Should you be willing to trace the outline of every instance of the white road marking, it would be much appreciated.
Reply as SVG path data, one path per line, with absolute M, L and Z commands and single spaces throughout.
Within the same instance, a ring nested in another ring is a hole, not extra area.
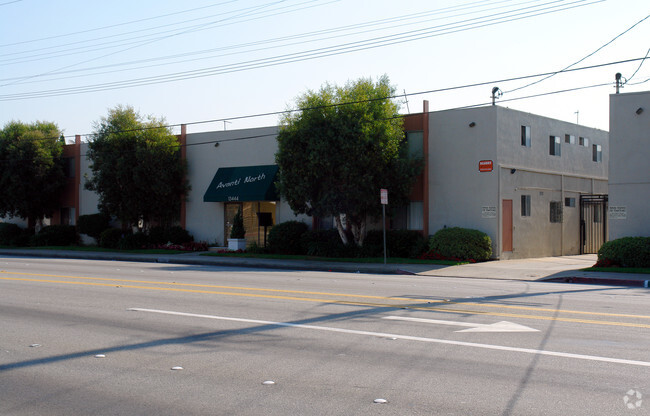
M 406 321 L 426 323 L 442 325 L 468 327 L 468 329 L 455 331 L 456 332 L 539 332 L 539 330 L 518 324 L 506 321 L 502 321 L 491 324 L 481 324 L 456 321 L 438 320 L 410 317 L 388 316 L 381 319 Z
M 129 308 L 128 311 L 145 312 L 190 317 L 210 319 L 266 325 L 307 329 L 350 334 L 371 336 L 385 338 L 392 338 L 404 340 L 462 346 L 476 348 L 540 355 L 568 358 L 583 360 L 650 367 L 650 362 L 579 354 L 514 347 L 440 339 L 419 337 L 385 333 L 319 326 L 308 325 L 240 318 L 227 317 L 160 310 L 140 308 Z

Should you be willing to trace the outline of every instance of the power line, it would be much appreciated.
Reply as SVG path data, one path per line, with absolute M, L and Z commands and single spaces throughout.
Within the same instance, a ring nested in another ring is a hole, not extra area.
M 397 44 L 489 26 L 556 12 L 578 7 L 582 7 L 603 1 L 578 0 L 567 5 L 555 6 L 530 11 L 520 11 L 527 8 L 518 9 L 519 13 L 508 12 L 509 16 L 502 17 L 497 14 L 480 18 L 469 19 L 441 26 L 455 26 L 443 28 L 437 26 L 405 32 L 353 42 L 299 52 L 200 69 L 142 78 L 107 83 L 32 92 L 0 95 L 0 101 L 5 101 L 86 93 L 170 82 L 223 74 L 315 59 Z
M 540 74 L 524 75 L 515 77 L 447 87 L 410 93 L 396 94 L 391 96 L 318 106 L 317 107 L 301 108 L 245 115 L 198 121 L 163 125 L 117 131 L 113 133 L 121 133 L 163 128 L 168 129 L 185 125 L 187 126 L 253 118 L 273 116 L 295 112 L 363 103 L 368 102 L 390 99 L 395 99 L 404 97 L 438 93 L 462 89 L 495 84 L 533 78 L 542 76 L 546 76 L 552 73 L 538 73 Z M 526 96 L 507 99 L 503 99 L 499 102 L 504 102 L 515 101 L 580 90 L 611 85 L 611 83 L 598 84 L 555 91 Z M 604 67 L 623 63 L 627 63 L 647 59 L 645 58 L 635 58 L 622 61 L 611 62 L 566 70 L 556 72 L 574 72 Z M 454 108 L 456 109 L 479 107 L 492 104 L 489 102 L 459 107 Z M 87 133 L 78 135 L 84 137 L 90 137 L 95 136 L 95 133 Z M 59 139 L 58 135 L 57 137 L 41 138 L 38 140 L 53 139 Z M 648 82 L 649 79 L 642 82 Z
M 566 70 L 576 65 L 592 56 L 597 53 L 601 50 L 606 47 L 641 23 L 650 18 L 650 15 L 648 15 L 621 33 L 616 36 L 608 42 L 598 48 L 594 51 L 584 57 L 564 68 L 562 71 Z M 544 78 L 506 92 L 504 93 L 509 93 L 517 91 L 528 87 L 542 82 L 554 76 L 556 74 L 552 74 Z

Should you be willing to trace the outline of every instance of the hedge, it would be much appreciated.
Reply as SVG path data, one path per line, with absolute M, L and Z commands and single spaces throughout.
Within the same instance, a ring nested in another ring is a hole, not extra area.
M 101 233 L 110 227 L 109 223 L 110 221 L 110 216 L 102 213 L 95 213 L 97 214 L 81 215 L 79 216 L 77 225 L 79 233 L 87 235 L 94 238 L 98 243 L 101 237 Z
M 492 254 L 491 240 L 489 236 L 481 231 L 456 227 L 441 229 L 432 236 L 429 242 L 429 247 L 430 251 L 444 258 L 471 261 L 485 261 L 489 260 Z
M 36 246 L 65 246 L 74 245 L 79 242 L 79 236 L 77 233 L 76 227 L 71 225 L 52 225 L 44 227 L 36 234 L 32 237 L 31 245 Z
M 308 230 L 307 224 L 299 221 L 287 221 L 273 226 L 269 232 L 267 238 L 267 245 L 270 252 L 281 254 L 306 254 L 307 251 L 305 247 L 301 242 L 302 237 Z
M 625 237 L 619 239 L 610 241 L 603 244 L 598 252 L 598 261 L 597 266 L 612 266 L 642 268 L 650 268 L 650 237 Z
M 30 234 L 30 230 L 25 230 L 16 224 L 12 223 L 6 223 L 2 222 L 4 223 L 0 223 L 0 245 L 11 246 L 24 246 L 28 245 Z

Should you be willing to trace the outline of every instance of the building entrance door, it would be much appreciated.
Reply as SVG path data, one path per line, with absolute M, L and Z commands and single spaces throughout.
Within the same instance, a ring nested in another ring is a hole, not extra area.
M 580 198 L 580 230 L 581 254 L 596 254 L 604 242 L 606 242 L 608 234 L 607 225 L 608 195 L 582 195 Z
M 232 228 L 234 218 L 238 211 L 243 208 L 243 203 L 224 203 L 225 208 L 224 221 L 224 242 L 227 246 L 227 241 L 230 237 L 230 233 Z
M 502 252 L 509 252 L 513 251 L 513 201 L 504 199 L 502 202 Z

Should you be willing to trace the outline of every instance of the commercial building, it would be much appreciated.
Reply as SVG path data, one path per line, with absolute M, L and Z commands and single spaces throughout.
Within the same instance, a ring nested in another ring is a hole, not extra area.
M 615 239 L 628 236 L 650 236 L 650 222 L 647 217 L 650 212 L 650 170 L 649 166 L 650 156 L 650 91 L 636 93 L 616 94 L 610 95 L 610 117 L 609 184 L 609 200 L 610 238 Z
M 456 226 L 481 230 L 492 238 L 494 257 L 503 259 L 565 255 L 593 252 L 607 239 L 606 208 L 608 177 L 609 134 L 604 131 L 497 106 L 429 112 L 426 100 L 422 113 L 405 116 L 404 126 L 410 154 L 424 158 L 425 167 L 413 188 L 408 206 L 398 208 L 390 223 L 390 228 L 419 230 L 428 236 L 442 228 Z M 313 227 L 330 228 L 332 219 L 296 216 L 285 201 L 281 200 L 274 188 L 278 126 L 251 129 L 187 134 L 184 126 L 179 137 L 183 156 L 188 162 L 188 179 L 192 188 L 183 206 L 179 223 L 198 240 L 225 246 L 233 216 L 240 208 L 244 215 L 247 240 L 262 243 L 269 224 L 298 219 Z M 86 157 L 87 145 L 78 141 L 69 148 L 70 166 L 75 166 L 69 195 L 64 197 L 60 217 L 52 222 L 72 222 L 79 216 L 97 211 L 97 195 L 83 189 L 83 176 L 91 174 Z

